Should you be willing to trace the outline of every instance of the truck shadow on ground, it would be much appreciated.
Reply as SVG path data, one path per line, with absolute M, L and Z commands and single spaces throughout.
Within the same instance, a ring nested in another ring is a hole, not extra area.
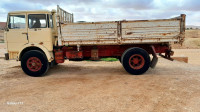
M 80 65 L 58 65 L 51 68 L 49 70 L 47 73 L 47 75 L 62 75 L 60 74 L 72 75 L 76 74 L 77 75 L 132 75 L 128 73 L 127 73 L 121 64 L 118 64 L 114 66 L 101 66 L 103 65 L 92 66 L 86 65 L 88 66 Z M 187 71 L 187 70 L 182 69 L 181 67 L 177 67 L 169 68 L 163 66 L 159 66 L 153 69 L 151 68 L 145 73 L 142 75 L 182 75 L 188 72 Z M 140 75 L 134 75 L 137 76 L 142 76 Z
M 129 75 L 124 69 L 122 66 L 112 67 L 111 65 L 110 67 L 106 66 L 92 66 L 76 65 L 56 65 L 58 66 L 51 67 L 48 72 L 47 75 L 58 75 L 63 74 L 70 75 L 74 74 L 79 75 L 99 75 L 103 74 L 118 75 Z
M 127 75 L 132 76 L 124 70 L 123 66 L 119 63 L 111 63 L 107 62 L 109 63 L 89 63 L 76 63 L 60 64 L 56 66 L 51 67 L 44 77 L 52 76 L 57 75 L 55 76 L 64 75 L 68 76 L 77 75 L 83 76 L 85 75 L 89 75 L 93 76 L 98 75 L 114 76 L 118 75 L 122 76 L 123 75 Z M 169 67 L 168 64 L 164 65 L 159 65 L 155 68 L 154 69 L 150 68 L 149 69 L 147 72 L 142 75 L 142 76 L 149 76 L 154 75 L 154 76 L 163 75 L 176 75 L 195 74 L 193 73 L 198 74 L 200 73 L 200 70 L 198 70 L 200 67 L 195 67 L 195 69 L 191 71 L 192 70 L 188 67 L 183 67 L 187 64 L 182 63 L 184 64 L 181 66 L 174 66 L 177 64 L 172 64 L 171 62 L 172 67 Z M 22 70 L 20 65 L 15 66 L 9 67 L 9 69 L 4 72 L 6 73 L 2 73 L 1 77 L 4 78 L 8 79 L 9 78 L 20 78 L 28 76 L 22 71 Z M 141 76 L 141 75 L 137 75 L 140 76 Z

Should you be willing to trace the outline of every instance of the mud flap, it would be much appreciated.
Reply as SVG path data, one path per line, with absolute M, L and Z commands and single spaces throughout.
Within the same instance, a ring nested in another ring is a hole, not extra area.
M 153 59 L 151 61 L 150 67 L 152 68 L 156 68 L 155 67 L 158 61 L 158 58 L 156 54 L 155 47 L 152 45 L 151 44 L 151 48 L 153 52 L 152 51 Z
M 156 65 L 158 61 L 158 57 L 157 56 L 155 57 L 154 55 L 150 65 L 151 68 L 155 68 Z
M 9 60 L 9 53 L 5 53 L 5 60 Z

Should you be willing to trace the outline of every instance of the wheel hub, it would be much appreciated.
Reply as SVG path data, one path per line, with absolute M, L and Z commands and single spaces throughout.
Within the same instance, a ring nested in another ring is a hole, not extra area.
M 32 66 L 36 66 L 36 63 L 32 63 Z
M 145 61 L 142 55 L 136 54 L 134 55 L 132 55 L 129 59 L 129 64 L 131 68 L 136 69 L 140 69 L 144 66 L 145 62 Z
M 36 57 L 30 57 L 27 61 L 26 65 L 27 63 L 27 68 L 31 71 L 35 72 L 39 71 L 42 67 L 42 64 L 40 59 Z
M 139 59 L 138 58 L 134 58 L 133 61 L 134 64 L 138 64 L 139 63 Z

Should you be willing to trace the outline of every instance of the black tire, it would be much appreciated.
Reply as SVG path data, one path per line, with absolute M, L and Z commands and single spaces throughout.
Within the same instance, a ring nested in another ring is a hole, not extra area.
M 38 77 L 43 75 L 48 71 L 49 67 L 49 63 L 46 56 L 43 52 L 36 50 L 32 50 L 27 52 L 22 56 L 21 61 L 21 65 L 22 69 L 27 75 L 35 77 Z
M 125 70 L 129 73 L 135 75 L 140 75 L 144 73 L 149 69 L 150 63 L 150 57 L 147 51 L 143 50 L 145 49 L 134 47 L 136 48 L 130 48 L 125 51 L 122 56 L 121 59 L 122 64 Z M 135 63 L 134 61 L 135 59 Z

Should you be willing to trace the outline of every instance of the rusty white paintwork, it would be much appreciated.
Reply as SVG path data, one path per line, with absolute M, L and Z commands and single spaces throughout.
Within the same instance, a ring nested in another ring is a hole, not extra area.
M 176 18 L 171 19 L 155 20 L 151 20 L 129 21 L 120 21 L 106 22 L 74 23 L 70 23 L 64 24 L 61 28 L 61 32 L 62 32 L 61 36 L 62 40 L 61 45 L 110 45 L 131 44 L 142 44 L 151 43 L 180 42 L 184 37 L 184 31 L 185 30 L 181 31 L 182 27 L 185 27 L 185 15 L 184 14 L 184 18 L 182 14 L 182 18 L 181 16 Z M 184 24 L 181 25 L 182 21 Z
M 117 22 L 98 22 L 94 23 L 72 23 L 63 25 L 63 27 L 61 27 L 62 37 L 64 44 L 69 44 L 67 45 L 76 44 L 81 44 L 79 45 L 88 44 L 104 43 L 111 44 L 116 43 L 118 39 L 117 31 L 118 27 Z
M 57 18 L 58 16 L 57 20 L 62 23 L 73 23 L 74 18 L 73 17 L 73 13 L 70 13 L 59 7 L 59 5 L 57 5 Z

